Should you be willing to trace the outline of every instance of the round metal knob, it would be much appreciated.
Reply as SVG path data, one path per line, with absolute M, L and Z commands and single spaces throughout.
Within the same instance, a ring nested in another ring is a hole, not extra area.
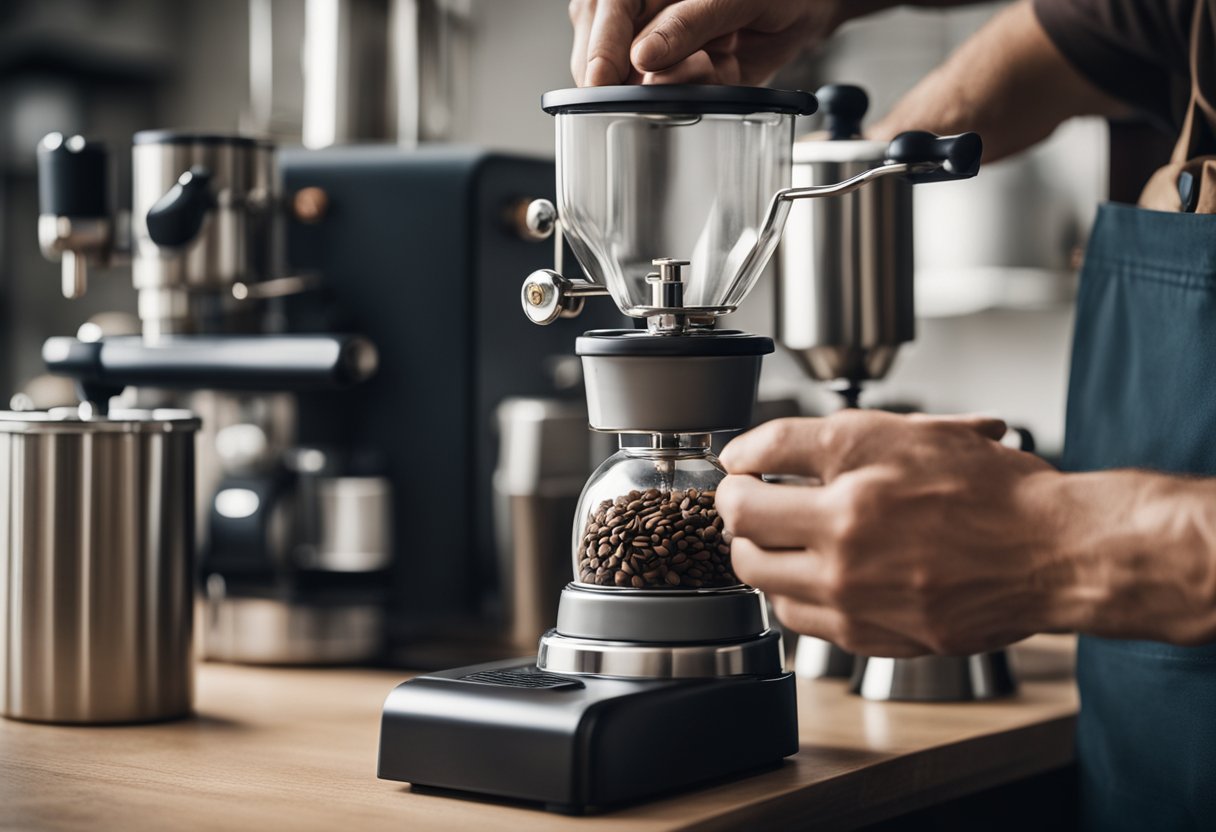
M 528 204 L 524 225 L 528 235 L 537 240 L 543 240 L 548 238 L 553 234 L 558 218 L 557 210 L 551 201 L 545 199 L 537 199 Z
M 562 314 L 562 291 L 560 286 L 565 280 L 554 271 L 544 269 L 533 272 L 524 282 L 521 293 L 521 301 L 523 310 L 529 319 L 536 324 L 547 325 L 557 320 Z

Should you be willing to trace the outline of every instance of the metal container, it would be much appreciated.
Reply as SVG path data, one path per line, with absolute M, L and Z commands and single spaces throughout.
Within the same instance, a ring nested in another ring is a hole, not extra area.
M 580 493 L 591 470 L 591 440 L 586 411 L 580 403 L 550 398 L 515 397 L 504 400 L 497 410 L 500 442 L 498 462 L 494 475 L 494 520 L 500 584 L 508 637 L 512 646 L 531 651 L 556 617 L 560 592 L 569 577 L 570 518 L 574 515 Z
M 186 716 L 192 709 L 193 502 L 196 418 L 187 411 L 115 411 L 107 418 L 81 419 L 74 408 L 48 411 L 0 413 L 0 715 L 24 720 L 71 723 L 116 723 L 150 721 Z
M 903 659 L 858 657 L 850 683 L 850 691 L 869 700 L 931 702 L 987 700 L 1012 694 L 1018 688 L 1005 650 L 965 656 L 925 656 Z
M 274 146 L 245 136 L 180 133 L 160 130 L 140 132 L 134 136 L 132 217 L 133 249 L 132 273 L 134 286 L 139 292 L 139 313 L 147 336 L 197 331 L 202 328 L 201 319 L 219 316 L 236 305 L 231 293 L 232 284 L 252 282 L 270 276 L 274 247 L 274 209 L 278 191 Z M 150 221 L 150 213 L 160 218 L 159 225 Z
M 779 251 L 776 314 L 777 338 L 813 379 L 862 381 L 882 378 L 889 371 L 900 345 L 914 339 L 912 185 L 902 178 L 888 177 L 847 195 L 829 199 L 794 202 Z M 794 187 L 806 187 L 844 180 L 883 163 L 887 144 L 879 142 L 850 140 L 801 142 L 794 145 Z

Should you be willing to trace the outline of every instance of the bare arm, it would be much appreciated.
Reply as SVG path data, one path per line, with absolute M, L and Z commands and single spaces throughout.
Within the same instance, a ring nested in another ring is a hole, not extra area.
M 922 129 L 944 134 L 975 130 L 985 139 L 985 161 L 993 161 L 1017 153 L 1048 137 L 1065 119 L 1081 115 L 1117 116 L 1127 114 L 1129 107 L 1094 86 L 1068 63 L 1043 30 L 1028 0 L 1023 0 L 997 14 L 986 26 L 965 42 L 946 62 L 923 79 L 869 132 L 873 138 L 888 139 L 908 129 Z

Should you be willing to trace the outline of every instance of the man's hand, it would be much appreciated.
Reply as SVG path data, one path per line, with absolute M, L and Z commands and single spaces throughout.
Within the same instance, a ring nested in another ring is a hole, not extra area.
M 925 653 L 968 654 L 997 648 L 1039 631 L 1069 626 L 1053 617 L 1056 589 L 1068 576 L 1054 560 L 1060 535 L 1044 502 L 1049 482 L 1064 477 L 1037 457 L 1002 446 L 1003 422 L 976 417 L 938 418 L 850 410 L 826 419 L 787 419 L 770 422 L 734 440 L 720 457 L 730 474 L 718 487 L 717 506 L 734 537 L 732 559 L 739 578 L 768 592 L 778 617 L 796 631 L 823 637 L 864 656 L 911 656 Z M 821 485 L 772 484 L 758 479 L 761 474 L 793 475 Z
M 881 5 L 871 0 L 743 0 L 571 0 L 569 12 L 575 31 L 571 62 L 572 75 L 579 87 L 631 83 L 676 83 L 763 84 L 800 51 L 817 46 L 847 18 Z

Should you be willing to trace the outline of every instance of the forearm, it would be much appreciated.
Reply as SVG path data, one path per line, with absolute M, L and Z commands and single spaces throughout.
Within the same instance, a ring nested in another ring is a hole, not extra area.
M 1104 637 L 1151 640 L 1190 646 L 1216 641 L 1216 479 L 1191 479 L 1138 471 L 1115 471 L 1084 474 L 1057 475 L 1041 487 L 1042 513 L 1057 543 L 1034 577 L 1045 596 L 1051 599 L 1047 624 L 1049 629 L 1067 629 Z
M 1073 116 L 1089 114 L 1114 115 L 1126 113 L 1126 107 L 1091 84 L 1070 65 L 1052 43 L 1037 20 L 1029 0 L 1023 0 L 997 14 L 985 27 L 965 42 L 946 62 L 921 81 L 870 132 L 873 138 L 888 140 L 904 130 L 921 129 L 944 134 L 972 131 L 980 133 L 985 142 L 985 161 L 991 162 L 1018 152 L 1047 137 L 1060 123 Z

